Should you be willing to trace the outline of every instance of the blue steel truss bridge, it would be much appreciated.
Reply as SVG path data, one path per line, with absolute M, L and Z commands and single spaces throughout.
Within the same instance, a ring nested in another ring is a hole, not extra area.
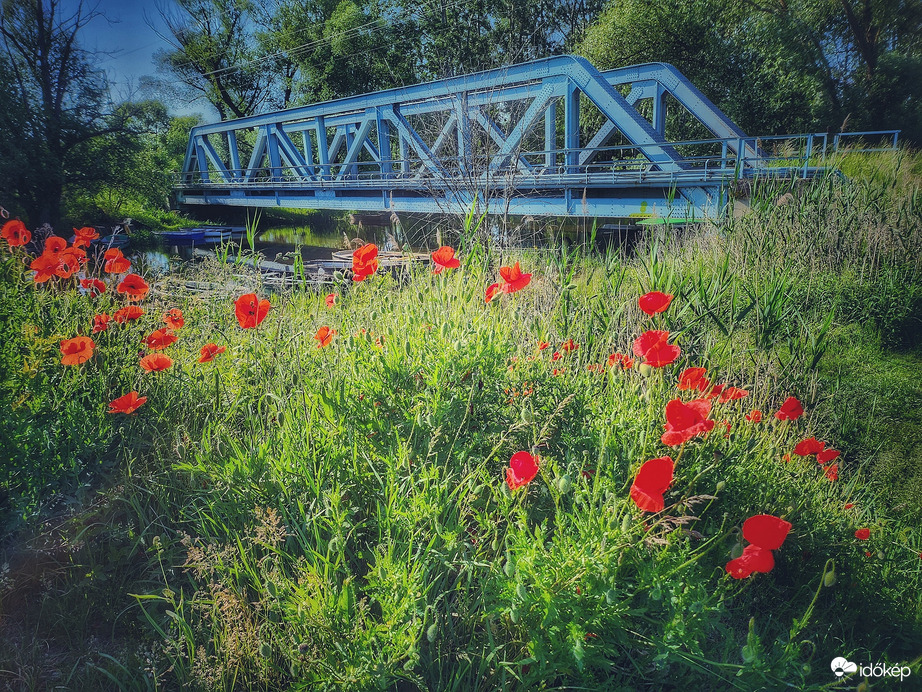
M 740 180 L 810 178 L 827 170 L 827 156 L 847 140 L 877 143 L 879 149 L 896 147 L 896 131 L 749 137 L 673 66 L 660 63 L 638 65 L 601 72 L 580 56 L 560 56 L 468 75 L 367 94 L 193 128 L 175 190 L 179 204 L 304 208 L 378 212 L 462 213 L 474 207 L 483 212 L 542 216 L 703 218 L 720 216 L 728 206 L 730 188 Z M 672 142 L 666 136 L 667 113 L 676 110 L 707 138 Z

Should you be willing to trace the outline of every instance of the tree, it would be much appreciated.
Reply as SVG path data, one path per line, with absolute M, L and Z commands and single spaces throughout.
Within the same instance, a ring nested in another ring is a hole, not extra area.
M 111 102 L 105 75 L 93 67 L 95 57 L 79 45 L 80 30 L 98 14 L 81 1 L 65 4 L 59 0 L 5 0 L 0 7 L 0 38 L 4 57 L 3 67 L 10 94 L 0 109 L 0 119 L 4 125 L 0 139 L 0 162 L 7 191 L 24 211 L 33 226 L 46 221 L 56 227 L 61 220 L 62 200 L 66 187 L 81 178 L 94 162 L 85 158 L 87 147 L 98 138 L 117 135 L 134 136 L 134 108 L 117 107 Z

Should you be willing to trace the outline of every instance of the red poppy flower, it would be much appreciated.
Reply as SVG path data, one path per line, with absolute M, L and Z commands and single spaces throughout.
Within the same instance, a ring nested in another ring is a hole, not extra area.
M 560 346 L 562 350 L 569 353 L 578 349 L 579 345 L 573 342 L 572 338 L 570 338 Z
M 130 261 L 124 257 L 121 251 L 117 248 L 111 248 L 104 253 L 105 264 L 103 270 L 107 273 L 119 274 L 128 271 L 131 265 Z
M 783 403 L 779 411 L 775 413 L 775 417 L 779 420 L 795 420 L 803 415 L 804 411 L 800 403 L 794 396 L 787 398 Z
M 821 464 L 825 464 L 832 461 L 840 456 L 840 451 L 833 449 L 825 449 L 817 452 L 817 462 Z
M 745 420 L 756 423 L 762 421 L 762 411 L 753 409 L 750 413 L 745 415 Z
M 317 348 L 322 348 L 330 344 L 333 337 L 337 332 L 328 326 L 321 326 L 317 331 L 313 338 L 319 342 Z
M 160 350 L 166 348 L 177 341 L 177 337 L 171 333 L 170 328 L 163 328 L 154 331 L 146 337 L 144 342 L 146 347 L 151 350 Z
M 84 227 L 79 229 L 73 228 L 75 237 L 74 243 L 74 247 L 89 247 L 91 241 L 100 238 L 99 234 L 94 227 Z
M 661 440 L 666 446 L 679 446 L 696 436 L 709 431 L 714 427 L 714 421 L 707 418 L 711 409 L 711 402 L 703 399 L 698 399 L 683 403 L 680 399 L 669 401 L 666 407 L 665 412 L 667 421 L 665 427 L 666 432 L 662 435 Z
M 79 254 L 75 252 L 73 248 L 68 248 L 55 255 L 50 255 L 56 258 L 58 263 L 55 269 L 55 275 L 64 279 L 70 279 L 80 268 L 80 262 L 81 258 Z
M 502 292 L 498 283 L 494 283 L 489 286 L 486 290 L 485 297 L 485 302 L 487 303 L 491 302 L 494 298 Z
M 20 220 L 8 220 L 0 230 L 0 234 L 8 243 L 11 248 L 24 245 L 31 241 L 31 234 Z
M 510 465 L 506 471 L 506 480 L 510 490 L 515 490 L 520 487 L 526 485 L 536 477 L 539 469 L 537 459 L 527 452 L 523 451 L 519 451 L 512 456 L 510 460 Z
M 652 330 L 644 333 L 634 341 L 633 350 L 636 355 L 644 358 L 644 363 L 653 367 L 662 367 L 676 361 L 682 350 L 676 345 L 667 343 L 670 333 L 666 331 Z
M 58 236 L 52 235 L 47 238 L 45 242 L 43 254 L 52 255 L 58 255 L 67 248 L 67 242 L 65 239 Z
M 870 536 L 870 528 L 862 528 L 855 531 L 855 537 L 859 540 L 868 540 Z
M 673 297 L 672 294 L 666 294 L 656 291 L 647 293 L 639 298 L 639 306 L 642 311 L 651 316 L 655 314 L 664 312 L 669 306 Z
M 159 353 L 155 353 L 143 357 L 140 361 L 140 366 L 145 370 L 149 372 L 156 372 L 165 370 L 172 366 L 173 360 L 164 354 Z
M 511 267 L 500 267 L 500 275 L 504 282 L 501 288 L 502 292 L 509 294 L 517 292 L 528 285 L 531 279 L 532 274 L 523 274 L 520 269 L 518 261 Z
M 226 352 L 226 346 L 219 346 L 213 343 L 209 343 L 201 348 L 200 354 L 199 363 L 204 363 L 213 361 L 216 355 Z
M 751 517 L 744 522 L 742 529 L 743 538 L 752 544 L 745 548 L 742 556 L 727 563 L 725 569 L 733 578 L 738 579 L 746 578 L 754 572 L 769 572 L 775 566 L 772 551 L 780 548 L 787 536 L 792 526 L 789 522 L 777 517 L 762 514 Z
M 442 246 L 430 255 L 436 266 L 432 271 L 433 274 L 439 274 L 446 269 L 452 269 L 460 267 L 460 261 L 454 257 L 455 250 L 449 246 Z
M 665 508 L 663 495 L 673 481 L 674 461 L 668 456 L 646 461 L 640 468 L 630 489 L 630 497 L 641 510 L 647 512 L 659 512 Z
M 30 268 L 36 272 L 33 279 L 36 284 L 45 282 L 57 275 L 60 267 L 60 262 L 57 256 L 45 254 L 43 254 L 31 261 Z
M 770 551 L 755 545 L 749 545 L 744 548 L 742 556 L 727 563 L 725 569 L 734 579 L 743 579 L 748 577 L 754 572 L 766 573 L 772 570 L 775 563 L 771 549 Z
M 838 474 L 839 466 L 836 462 L 828 466 L 824 467 L 824 474 L 827 479 L 832 482 L 838 480 Z
M 118 292 L 127 295 L 128 300 L 133 301 L 140 301 L 148 294 L 150 287 L 142 277 L 134 273 L 126 274 L 124 279 L 119 283 L 117 288 Z
M 706 373 L 706 369 L 702 367 L 693 367 L 686 369 L 681 373 L 677 387 L 680 391 L 685 390 L 693 390 L 706 391 L 710 384 L 709 380 L 704 377 Z
M 800 456 L 806 456 L 820 452 L 825 448 L 825 442 L 818 441 L 814 436 L 803 440 L 797 444 L 794 450 L 794 453 Z
M 337 294 L 331 293 L 326 296 L 325 301 L 327 307 L 332 309 L 335 305 L 335 302 L 337 298 Z
M 130 305 L 119 309 L 112 316 L 117 323 L 122 324 L 129 320 L 135 320 L 145 314 L 143 309 L 135 305 Z
M 542 351 L 546 349 L 550 346 L 549 342 L 544 341 L 540 341 L 538 345 L 538 351 Z
M 853 508 L 855 506 L 854 503 L 846 503 L 844 507 L 845 511 L 846 510 Z
M 634 363 L 634 359 L 619 352 L 610 355 L 607 361 L 608 367 L 614 367 L 617 363 L 625 370 L 633 367 Z
M 137 391 L 133 391 L 110 402 L 108 413 L 117 413 L 132 414 L 147 401 L 147 397 L 139 397 Z
M 60 350 L 62 354 L 61 364 L 65 365 L 76 365 L 81 364 L 87 361 L 92 357 L 95 344 L 89 337 L 79 336 L 74 338 L 62 340 L 60 346 Z
M 94 278 L 90 278 L 86 279 L 82 279 L 80 284 L 83 289 L 86 289 L 91 297 L 95 297 L 105 292 L 106 288 L 106 284 L 101 280 Z
M 729 387 L 720 391 L 719 402 L 722 403 L 743 398 L 748 396 L 749 392 L 745 390 L 734 387 Z
M 555 351 L 552 355 L 552 361 L 555 362 L 562 358 L 563 356 L 559 351 Z
M 176 308 L 172 308 L 162 316 L 162 321 L 166 324 L 168 328 L 174 330 L 182 328 L 184 325 L 184 319 L 182 311 Z
M 93 322 L 92 333 L 98 333 L 107 330 L 112 317 L 105 313 L 94 315 Z
M 378 249 L 376 245 L 369 243 L 355 250 L 353 254 L 353 281 L 362 281 L 369 276 L 375 273 L 378 268 Z
M 235 302 L 235 314 L 239 324 L 243 328 L 255 328 L 264 320 L 271 306 L 267 299 L 259 300 L 256 294 L 251 293 L 239 297 Z

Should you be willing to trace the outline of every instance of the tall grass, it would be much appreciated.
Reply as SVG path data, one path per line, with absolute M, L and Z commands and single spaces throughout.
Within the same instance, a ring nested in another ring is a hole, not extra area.
M 0 602 L 14 626 L 0 645 L 1 676 L 38 685 L 65 676 L 65 686 L 87 689 L 734 689 L 828 687 L 830 659 L 912 662 L 922 640 L 922 536 L 908 506 L 905 467 L 875 465 L 874 435 L 882 420 L 867 400 L 871 381 L 838 368 L 847 359 L 919 362 L 913 351 L 896 356 L 880 345 L 912 347 L 916 308 L 904 306 L 906 292 L 919 291 L 919 219 L 910 213 L 915 193 L 879 182 L 828 180 L 796 189 L 793 204 L 775 207 L 776 190 L 763 190 L 750 216 L 678 235 L 655 235 L 629 255 L 613 247 L 601 256 L 577 248 L 509 253 L 476 243 L 478 220 L 460 229 L 463 267 L 433 277 L 427 266 L 339 286 L 334 309 L 320 295 L 297 289 L 272 296 L 273 308 L 257 330 L 240 330 L 234 318 L 233 299 L 250 284 L 202 295 L 175 278 L 149 306 L 146 320 L 100 338 L 99 356 L 78 369 L 63 369 L 56 354 L 57 338 L 82 333 L 111 295 L 94 304 L 70 288 L 35 291 L 15 257 L 4 264 L 2 318 L 10 336 L 0 349 L 4 364 L 2 403 L 15 435 L 6 449 L 21 465 L 6 470 L 9 514 L 35 525 L 37 507 L 56 521 L 34 530 L 50 558 L 34 584 L 13 555 Z M 712 381 L 746 388 L 747 399 L 715 404 L 715 427 L 706 437 L 672 451 L 661 444 L 665 408 L 683 366 L 706 366 Z M 770 572 L 736 582 L 723 571 L 740 540 L 740 525 L 750 515 L 783 515 L 794 527 Z M 670 453 L 678 461 L 665 512 L 642 514 L 627 495 L 641 462 Z M 651 371 L 607 366 L 613 352 L 630 354 L 632 342 L 643 330 L 669 329 L 684 352 L 675 364 Z M 141 337 L 156 327 L 161 311 L 179 306 L 187 317 L 178 342 L 167 351 L 176 364 L 164 373 L 143 373 L 136 364 Z M 831 483 L 811 458 L 783 461 L 800 439 L 814 435 L 844 450 L 838 480 Z M 515 259 L 534 276 L 527 289 L 485 305 L 484 290 Z M 512 493 L 503 480 L 511 454 L 528 449 L 540 457 L 540 475 Z M 134 416 L 108 416 L 104 404 L 132 388 L 149 398 Z M 670 310 L 652 320 L 636 304 L 640 294 L 657 289 L 675 296 Z M 218 263 L 185 269 L 198 286 L 220 287 L 229 270 Z M 55 632 L 55 644 L 66 652 L 49 664 L 28 632 Z M 797 395 L 808 414 L 793 423 L 774 420 L 786 396 Z M 198 350 L 208 340 L 228 347 L 213 363 L 197 364 Z M 84 486 L 72 512 L 50 512 L 51 502 Z M 318 348 L 312 336 L 322 324 L 338 330 L 330 347 Z M 872 320 L 859 310 L 872 290 L 881 297 Z M 35 593 L 40 612 L 16 600 Z M 914 397 L 912 383 L 896 378 L 906 398 Z M 765 414 L 758 424 L 744 418 L 754 408 Z M 853 533 L 864 526 L 873 531 L 868 543 Z M 569 338 L 580 345 L 568 354 L 559 348 Z

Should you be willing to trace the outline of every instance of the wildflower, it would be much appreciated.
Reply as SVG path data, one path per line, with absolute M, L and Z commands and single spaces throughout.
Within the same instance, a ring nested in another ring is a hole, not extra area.
M 680 391 L 687 390 L 693 390 L 706 391 L 710 384 L 709 380 L 704 377 L 706 373 L 706 369 L 702 367 L 693 367 L 686 369 L 681 373 L 677 387 Z
M 317 331 L 313 338 L 319 342 L 317 348 L 322 348 L 330 344 L 333 337 L 337 332 L 328 326 L 321 326 Z
M 870 536 L 870 528 L 861 528 L 856 530 L 854 536 L 859 540 L 868 540 Z
M 619 352 L 609 355 L 607 362 L 609 368 L 614 367 L 616 364 L 620 364 L 621 368 L 626 370 L 632 368 L 634 364 L 634 359 Z
M 213 361 L 216 355 L 226 352 L 226 346 L 219 346 L 213 343 L 209 343 L 201 348 L 200 353 L 199 363 L 204 363 Z
M 825 448 L 825 442 L 818 441 L 814 436 L 803 440 L 797 444 L 794 450 L 794 453 L 800 456 L 806 456 L 820 452 Z
M 325 303 L 327 308 L 334 308 L 337 297 L 337 294 L 333 293 L 329 293 L 325 299 Z
M 555 362 L 562 358 L 563 356 L 559 351 L 555 351 L 552 355 L 552 362 Z
M 433 274 L 439 274 L 446 269 L 452 269 L 460 267 L 460 261 L 454 257 L 455 250 L 449 246 L 443 246 L 431 254 L 431 257 L 436 266 L 432 271 Z
M 73 229 L 75 237 L 74 242 L 74 247 L 89 247 L 91 241 L 100 238 L 99 234 L 94 227 L 84 227 L 79 229 L 75 228 Z
M 800 403 L 794 396 L 787 398 L 783 403 L 778 412 L 775 413 L 775 417 L 779 420 L 795 420 L 803 415 L 804 411 Z
M 95 344 L 89 337 L 79 336 L 74 338 L 62 340 L 60 346 L 60 350 L 62 354 L 61 364 L 65 365 L 76 365 L 81 364 L 87 361 L 92 357 Z
M 107 313 L 102 313 L 94 316 L 93 321 L 92 333 L 97 333 L 108 330 L 110 320 L 112 319 Z
M 711 409 L 711 402 L 706 400 L 698 399 L 684 403 L 678 399 L 674 399 L 667 404 L 665 411 L 667 421 L 665 427 L 666 432 L 662 435 L 661 440 L 666 446 L 679 446 L 696 436 L 709 431 L 714 427 L 714 421 L 707 418 Z
M 653 367 L 662 367 L 675 361 L 681 353 L 680 346 L 666 343 L 670 333 L 666 331 L 652 330 L 644 333 L 634 341 L 633 350 L 636 355 L 644 358 L 644 363 Z
M 485 295 L 485 302 L 487 303 L 491 302 L 494 298 L 502 292 L 498 283 L 494 283 L 489 286 L 486 290 Z
M 149 372 L 156 372 L 165 370 L 172 366 L 173 362 L 172 359 L 165 355 L 160 353 L 155 353 L 143 357 L 140 361 L 140 366 L 145 370 Z
M 129 301 L 140 301 L 148 294 L 150 287 L 140 275 L 131 273 L 126 275 L 122 282 L 118 284 L 117 289 L 119 293 L 126 294 Z
M 523 274 L 520 269 L 518 261 L 511 267 L 500 267 L 500 275 L 504 282 L 501 288 L 502 292 L 509 294 L 517 292 L 527 286 L 530 282 L 532 274 Z
M 128 271 L 131 265 L 130 261 L 123 255 L 120 249 L 116 248 L 109 248 L 104 254 L 105 263 L 104 270 L 106 273 L 119 274 Z
M 834 460 L 840 456 L 840 451 L 833 449 L 827 449 L 817 452 L 817 462 L 820 464 L 825 464 L 829 462 Z
M 526 485 L 536 477 L 539 469 L 537 459 L 527 452 L 523 451 L 519 451 L 512 456 L 510 460 L 510 464 L 506 471 L 506 480 L 510 490 L 515 490 L 520 487 Z
M 158 350 L 166 348 L 177 341 L 177 337 L 173 334 L 169 328 L 163 328 L 154 331 L 145 338 L 145 346 L 151 350 Z
M 369 276 L 374 274 L 378 268 L 378 249 L 376 245 L 369 243 L 355 250 L 353 254 L 353 281 L 362 281 Z
M 43 254 L 31 261 L 30 268 L 36 272 L 33 278 L 34 284 L 43 283 L 57 275 L 60 265 L 58 257 L 46 254 Z
M 162 316 L 162 321 L 166 324 L 168 328 L 173 330 L 181 328 L 184 326 L 184 317 L 182 311 L 176 308 L 171 309 Z
M 641 510 L 647 512 L 659 512 L 665 508 L 663 495 L 673 481 L 674 461 L 668 456 L 646 461 L 640 468 L 630 489 L 630 497 Z
M 106 291 L 106 284 L 101 280 L 94 278 L 81 279 L 80 286 L 89 292 L 87 293 L 92 297 L 96 297 Z
M 57 256 L 67 248 L 67 241 L 59 236 L 52 235 L 47 238 L 45 242 L 43 253 L 52 256 Z
M 639 306 L 642 311 L 651 316 L 658 313 L 661 313 L 667 310 L 673 297 L 672 294 L 665 294 L 661 292 L 656 291 L 645 294 L 639 298 Z
M 135 305 L 130 305 L 119 309 L 112 316 L 117 323 L 122 324 L 129 320 L 135 320 L 145 314 L 143 309 Z
M 550 346 L 549 342 L 544 341 L 540 341 L 538 345 L 538 351 L 542 351 L 546 349 Z
M 762 418 L 762 411 L 755 409 L 750 412 L 750 413 L 745 415 L 745 420 L 755 423 L 761 422 Z
M 824 467 L 824 474 L 827 479 L 832 482 L 838 480 L 838 472 L 839 466 L 836 462 L 828 466 Z
M 846 503 L 844 507 L 845 510 L 847 510 L 852 508 L 856 505 L 853 503 Z
M 569 353 L 578 349 L 579 345 L 573 342 L 572 338 L 567 338 L 569 339 L 560 346 L 562 350 Z
M 780 548 L 793 525 L 778 517 L 763 514 L 751 517 L 744 522 L 742 529 L 743 538 L 751 543 L 743 551 L 742 556 L 727 563 L 725 569 L 734 579 L 743 579 L 755 572 L 767 573 L 773 569 L 775 563 L 772 551 Z
M 20 220 L 8 220 L 0 230 L 0 234 L 7 242 L 11 248 L 25 245 L 31 241 L 31 233 Z
M 268 299 L 259 300 L 256 294 L 244 294 L 235 301 L 235 314 L 239 324 L 243 328 L 256 328 L 265 318 L 271 306 Z
M 71 248 L 67 248 L 55 256 L 58 263 L 55 269 L 55 275 L 64 279 L 70 279 L 80 268 L 81 259 L 80 255 Z
M 719 402 L 722 403 L 743 398 L 749 395 L 748 391 L 735 387 L 729 387 L 722 390 L 719 395 Z
M 137 391 L 133 391 L 110 402 L 108 414 L 117 413 L 132 414 L 147 401 L 147 397 L 139 397 Z

